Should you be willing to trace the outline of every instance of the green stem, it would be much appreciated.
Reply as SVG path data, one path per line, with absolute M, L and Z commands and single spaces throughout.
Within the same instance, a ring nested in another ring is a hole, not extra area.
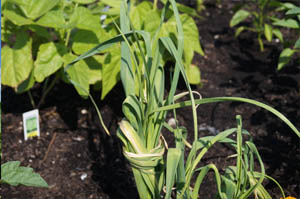
M 158 1 L 156 0 L 154 0 L 153 6 L 153 10 L 156 10 L 157 9 L 157 5 Z
M 39 103 L 37 107 L 38 108 L 40 107 L 43 102 L 44 102 L 45 98 L 52 88 L 53 88 L 59 77 L 59 75 L 60 74 L 56 73 L 55 78 L 54 78 L 49 86 L 49 88 L 48 86 L 46 90 L 45 88 L 45 92 L 44 90 L 40 101 L 39 102 Z
M 27 91 L 29 92 L 27 92 L 29 96 L 31 104 L 34 110 L 36 107 L 36 105 L 30 90 Z

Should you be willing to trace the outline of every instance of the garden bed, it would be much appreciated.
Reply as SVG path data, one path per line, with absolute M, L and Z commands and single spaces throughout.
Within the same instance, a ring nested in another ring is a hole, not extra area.
M 58 83 L 50 93 L 44 104 L 40 109 L 40 117 L 41 135 L 39 139 L 24 141 L 22 125 L 22 113 L 31 110 L 31 105 L 27 94 L 17 95 L 9 88 L 2 87 L 2 117 L 3 163 L 12 160 L 19 160 L 23 166 L 30 166 L 44 178 L 49 185 L 49 189 L 2 185 L 2 198 L 32 198 L 36 199 L 53 198 L 74 198 L 78 199 L 95 198 L 113 199 L 130 198 L 139 198 L 136 189 L 130 167 L 122 155 L 121 144 L 115 133 L 118 123 L 122 118 L 121 103 L 124 99 L 122 87 L 119 83 L 102 102 L 98 100 L 100 109 L 105 122 L 113 136 L 108 137 L 100 126 L 96 113 L 90 101 L 80 98 L 73 87 L 64 83 Z M 234 38 L 234 30 L 229 27 L 229 21 L 232 15 L 229 5 L 219 8 L 214 5 L 208 5 L 202 13 L 204 20 L 197 20 L 202 44 L 206 54 L 205 59 L 197 54 L 193 61 L 201 70 L 203 86 L 194 86 L 193 89 L 199 91 L 203 97 L 228 96 L 246 97 L 260 101 L 270 105 L 286 115 L 296 127 L 300 130 L 300 68 L 296 62 L 292 62 L 280 72 L 276 70 L 278 58 L 281 50 L 280 45 L 276 43 L 266 44 L 264 52 L 259 52 L 259 47 L 255 35 L 250 33 L 243 33 L 238 39 Z M 221 104 L 201 105 L 198 109 L 199 124 L 204 127 L 213 127 L 219 131 L 236 126 L 235 115 L 240 113 L 243 118 L 243 125 L 254 137 L 254 141 L 258 148 L 266 167 L 266 173 L 276 179 L 283 187 L 287 194 L 299 198 L 300 158 L 299 138 L 280 120 L 263 110 L 251 105 L 236 103 L 219 103 Z M 221 171 L 229 164 L 235 162 L 225 157 L 233 150 L 222 145 L 215 145 L 203 160 L 203 164 L 215 163 Z M 209 175 L 201 187 L 200 198 L 212 198 L 215 183 L 213 175 Z M 189 132 L 192 132 L 192 116 L 189 109 L 178 110 L 178 119 L 181 125 L 188 127 Z M 280 190 L 272 183 L 266 182 L 266 187 L 270 192 L 273 198 L 280 198 Z M 42 89 L 38 86 L 32 90 L 34 98 L 38 99 Z M 186 90 L 183 82 L 180 82 L 178 92 Z M 167 132 L 163 132 L 169 143 L 173 141 Z M 213 135 L 208 131 L 202 131 L 200 135 Z M 93 92 L 95 98 L 100 99 L 99 93 Z

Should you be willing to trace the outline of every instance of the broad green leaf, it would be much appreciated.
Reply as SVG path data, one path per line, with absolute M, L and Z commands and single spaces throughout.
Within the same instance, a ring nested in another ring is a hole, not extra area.
M 73 50 L 75 54 L 82 54 L 86 52 L 99 44 L 99 43 L 104 41 L 108 39 L 108 36 L 104 29 L 100 28 L 100 29 L 94 31 L 81 29 L 77 30 L 77 31 L 74 35 L 73 39 L 72 50 Z
M 235 32 L 235 37 L 237 37 L 241 34 L 240 33 L 244 31 L 246 27 L 245 26 L 241 26 L 237 28 Z
M 144 22 L 147 17 L 149 17 L 149 13 L 152 9 L 152 4 L 150 2 L 144 1 L 143 2 L 139 4 L 135 7 L 132 8 L 129 14 L 131 22 L 136 30 L 140 30 L 143 29 Z
M 95 15 L 92 14 L 91 10 L 90 10 L 87 8 L 80 6 L 74 10 L 74 12 L 72 16 L 71 16 L 69 24 L 74 24 L 77 28 L 87 30 L 91 30 L 95 32 L 100 30 L 102 28 L 100 24 L 100 20 L 99 16 Z
M 81 4 L 89 4 L 94 2 L 97 0 L 72 0 L 73 2 Z
M 87 64 L 82 60 L 78 62 L 75 65 L 67 70 L 67 73 L 70 77 L 70 79 L 75 87 L 77 91 L 82 97 L 87 98 L 89 94 L 89 68 Z M 74 60 L 77 56 L 74 55 L 70 53 L 71 54 L 66 54 L 64 57 L 64 63 L 69 63 Z
M 268 24 L 264 24 L 264 34 L 267 40 L 270 42 L 272 41 L 272 37 L 273 33 L 272 30 L 272 26 Z
M 190 64 L 185 67 L 187 75 L 188 81 L 192 84 L 201 84 L 201 74 L 199 69 L 196 65 L 192 64 Z
M 48 12 L 37 21 L 36 24 L 42 26 L 46 27 L 50 27 L 60 29 L 65 29 L 69 27 L 67 25 L 64 18 L 64 14 L 62 10 L 53 10 L 49 12 Z
M 63 57 L 67 52 L 67 50 L 64 45 L 60 44 L 54 44 L 53 42 L 49 42 L 49 43 L 42 44 L 40 45 L 37 57 L 35 61 L 34 76 L 38 82 L 42 82 L 47 77 L 51 75 L 57 71 L 63 64 Z
M 111 52 L 111 53 L 107 55 L 103 64 L 102 75 L 102 88 L 101 99 L 103 99 L 116 84 L 119 81 L 120 77 L 120 68 L 121 60 L 120 53 L 118 48 L 114 48 Z
M 31 20 L 26 18 L 22 11 L 21 11 L 19 7 L 15 6 L 13 3 L 9 2 L 8 1 L 5 5 L 5 9 L 2 12 L 3 16 L 8 19 L 15 24 L 19 26 L 31 24 L 34 22 Z
M 292 56 L 295 52 L 294 50 L 290 48 L 285 48 L 287 49 L 284 49 L 281 53 L 279 57 L 279 64 L 278 62 L 277 70 L 281 70 L 290 60 Z
M 230 22 L 230 27 L 236 26 L 237 25 L 243 21 L 250 16 L 250 13 L 248 11 L 244 10 L 240 9 L 242 10 L 237 11 L 232 18 Z
M 284 19 L 276 21 L 272 24 L 274 25 L 281 26 L 288 28 L 300 29 L 300 23 L 297 21 L 293 19 Z
M 46 27 L 44 27 L 36 25 L 31 25 L 30 24 L 29 29 L 32 31 L 37 34 L 37 35 L 46 39 L 49 41 L 53 38 L 52 37 L 50 33 L 49 32 Z
M 20 84 L 25 80 L 27 79 L 33 67 L 32 53 L 31 50 L 32 41 L 31 39 L 26 32 L 21 31 L 16 34 L 16 41 L 13 47 L 14 48 L 11 48 L 7 45 L 2 48 L 1 58 L 2 68 L 2 74 L 1 72 L 2 80 L 2 84 L 7 85 L 12 87 L 16 87 Z
M 88 58 L 84 60 L 87 65 L 88 65 L 89 69 L 88 75 L 89 79 L 89 84 L 94 84 L 102 80 L 102 64 L 104 63 L 104 59 L 105 57 L 101 55 L 94 55 L 93 57 L 89 58 Z
M 10 161 L 12 162 L 8 162 L 1 165 L 1 181 L 2 181 L 13 186 L 22 185 L 28 186 L 43 187 L 48 187 L 48 185 L 39 174 L 33 172 L 33 169 L 28 167 L 24 167 L 20 166 L 20 162 L 18 161 Z
M 275 36 L 283 43 L 283 36 L 280 30 L 278 29 L 274 29 L 273 27 L 272 31 Z
M 294 48 L 296 48 L 300 49 L 300 37 L 299 37 L 294 46 Z
M 197 26 L 193 18 L 185 14 L 179 16 L 183 25 L 183 32 L 185 36 L 184 39 L 184 51 L 185 51 L 192 47 L 194 51 L 198 53 L 203 56 L 204 56 L 204 53 L 200 45 L 199 39 L 199 35 Z
M 16 88 L 16 92 L 19 94 L 23 93 L 31 89 L 34 85 L 35 81 L 34 74 L 34 70 L 32 70 L 28 78 L 24 81 Z
M 43 1 L 39 0 L 14 0 L 21 8 L 26 16 L 31 19 L 34 20 L 40 17 L 45 14 L 58 4 L 60 0 Z

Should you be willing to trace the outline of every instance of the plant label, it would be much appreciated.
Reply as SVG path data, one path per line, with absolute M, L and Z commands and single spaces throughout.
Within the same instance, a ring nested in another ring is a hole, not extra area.
M 23 113 L 23 121 L 24 135 L 24 139 L 26 140 L 30 137 L 40 136 L 39 119 L 39 114 L 38 109 L 36 109 L 31 111 Z

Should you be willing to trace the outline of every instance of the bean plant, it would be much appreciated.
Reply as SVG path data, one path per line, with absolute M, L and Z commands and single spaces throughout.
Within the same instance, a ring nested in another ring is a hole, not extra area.
M 244 199 L 252 197 L 268 199 L 269 195 L 263 186 L 262 181 L 267 178 L 262 160 L 255 145 L 251 140 L 243 142 L 243 135 L 251 134 L 243 129 L 241 116 L 237 116 L 237 128 L 228 129 L 214 136 L 199 137 L 198 133 L 197 110 L 198 106 L 203 104 L 228 101 L 234 101 L 250 103 L 265 109 L 276 115 L 284 122 L 300 137 L 300 133 L 292 123 L 283 115 L 271 107 L 259 102 L 250 99 L 235 97 L 194 98 L 200 94 L 191 90 L 182 56 L 184 55 L 184 33 L 181 18 L 178 11 L 175 0 L 168 0 L 165 4 L 161 14 L 160 24 L 154 35 L 144 30 L 136 30 L 129 17 L 131 10 L 129 2 L 125 0 L 120 3 L 120 27 L 115 23 L 120 34 L 102 43 L 78 57 L 65 67 L 65 75 L 70 70 L 76 67 L 76 63 L 109 49 L 114 45 L 118 46 L 121 50 L 120 54 L 121 58 L 121 79 L 126 97 L 122 104 L 122 110 L 125 117 L 119 123 L 117 134 L 122 143 L 124 156 L 130 162 L 140 199 L 147 199 L 170 198 L 173 192 L 176 198 L 194 199 L 198 198 L 200 187 L 204 178 L 209 170 L 214 170 L 217 185 L 216 198 L 229 199 L 235 198 Z M 237 153 L 230 157 L 236 157 L 236 164 L 228 167 L 222 176 L 214 164 L 210 164 L 200 167 L 199 166 L 203 157 L 216 142 L 221 142 L 233 147 Z M 193 134 L 188 136 L 194 136 L 192 143 L 187 142 L 188 133 L 185 127 L 179 125 L 176 119 L 176 110 L 183 107 L 190 107 L 193 120 Z M 167 14 L 171 9 L 174 14 L 174 19 L 176 23 L 177 43 L 174 43 L 171 37 L 160 37 L 160 32 Z M 172 73 L 170 87 L 166 95 L 166 87 L 165 70 L 163 66 L 163 55 L 167 51 L 176 63 Z M 161 132 L 164 127 L 175 136 L 175 147 L 169 148 Z M 180 75 L 183 79 L 188 92 L 175 93 Z M 101 122 L 107 134 L 111 134 L 104 124 L 100 113 L 92 96 L 88 95 L 95 106 Z M 167 112 L 172 112 L 175 122 L 171 123 L 166 122 Z M 258 160 L 260 171 L 254 171 L 254 164 Z M 189 96 L 190 100 L 180 101 L 184 96 Z M 236 134 L 236 140 L 230 139 L 232 134 Z M 73 84 L 79 86 L 78 82 L 70 80 Z M 195 175 L 196 181 L 191 181 Z M 281 190 L 280 185 L 274 180 Z M 81 88 L 83 92 L 88 92 Z
M 2 84 L 12 87 L 18 93 L 28 92 L 33 107 L 40 107 L 47 95 L 58 81 L 70 82 L 63 73 L 63 68 L 77 56 L 96 46 L 97 44 L 117 35 L 117 30 L 111 20 L 119 20 L 119 10 L 121 0 L 112 1 L 104 0 L 99 1 L 93 0 L 55 0 L 51 1 L 23 0 L 3 0 L 1 3 L 1 31 L 2 35 L 1 40 L 4 44 L 2 50 L 1 58 L 3 65 L 2 80 Z M 79 87 L 82 87 L 89 92 L 90 86 L 101 89 L 101 99 L 103 99 L 116 84 L 120 78 L 120 67 L 112 67 L 115 65 L 120 65 L 121 58 L 119 54 L 119 49 L 116 47 L 108 52 L 103 52 L 83 61 L 78 62 L 79 67 L 72 68 L 67 72 L 70 77 L 80 85 L 75 86 L 77 91 L 83 98 L 87 98 L 87 93 L 82 91 Z M 186 39 L 185 54 L 184 62 L 188 72 L 188 76 L 190 83 L 197 84 L 201 84 L 200 73 L 198 68 L 191 64 L 195 52 L 204 54 L 200 45 L 198 31 L 197 27 L 192 17 L 186 13 L 180 16 L 185 22 L 184 31 L 191 36 Z M 132 0 L 130 17 L 135 28 L 139 29 L 143 28 L 153 34 L 160 21 L 159 17 L 161 10 L 157 8 L 156 4 L 146 1 L 141 2 Z M 174 17 L 168 14 L 168 22 L 164 24 L 159 35 L 167 36 L 176 34 Z M 30 89 L 36 85 L 36 83 L 42 84 L 42 96 L 36 104 Z M 187 13 L 195 9 L 185 7 Z M 163 59 L 165 63 L 169 58 L 165 55 Z

